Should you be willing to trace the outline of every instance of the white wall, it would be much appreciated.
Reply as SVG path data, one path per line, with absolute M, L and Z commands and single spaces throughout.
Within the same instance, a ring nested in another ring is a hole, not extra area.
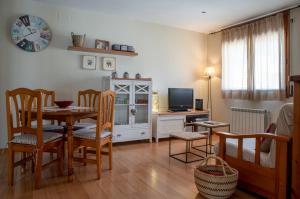
M 229 121 L 230 117 L 228 117 L 230 114 L 230 107 L 234 106 L 236 107 L 259 108 L 268 109 L 271 113 L 271 117 L 272 121 L 276 121 L 281 105 L 282 105 L 288 101 L 291 101 L 291 99 L 284 101 L 255 101 L 243 100 L 223 99 L 221 93 L 221 80 L 220 76 L 221 72 L 221 33 L 217 33 L 208 35 L 208 39 L 207 43 L 208 47 L 207 51 L 208 55 L 207 64 L 216 67 L 220 77 L 212 79 L 212 89 L 213 109 L 213 113 L 214 119 L 224 121 Z M 291 18 L 294 18 L 294 23 L 291 23 L 291 74 L 294 75 L 300 74 L 300 55 L 299 57 L 300 49 L 300 41 L 299 37 L 300 27 L 300 7 L 291 12 Z
M 300 55 L 299 57 L 300 51 L 300 39 L 299 35 L 300 31 L 300 8 L 298 8 L 293 10 L 292 10 L 290 14 L 291 18 L 293 21 L 291 24 L 291 65 L 291 74 L 294 75 L 300 74 Z
M 0 123 L 0 148 L 5 147 L 7 141 L 5 107 L 5 90 L 19 87 L 40 88 L 52 89 L 56 91 L 58 99 L 76 99 L 77 90 L 91 88 L 97 89 L 101 88 L 101 76 L 110 75 L 110 73 L 98 69 L 94 71 L 81 70 L 81 53 L 66 50 L 67 46 L 71 44 L 70 32 L 81 33 L 87 33 L 88 44 L 93 47 L 95 38 L 102 39 L 117 43 L 132 44 L 140 55 L 136 57 L 127 57 L 117 56 L 117 70 L 119 75 L 128 70 L 132 78 L 138 71 L 145 77 L 153 77 L 153 90 L 159 91 L 160 99 L 160 107 L 167 107 L 167 87 L 194 87 L 196 97 L 204 97 L 206 93 L 205 82 L 199 80 L 199 71 L 206 66 L 207 52 L 207 36 L 199 33 L 153 24 L 127 20 L 122 18 L 102 15 L 93 12 L 71 9 L 63 7 L 54 7 L 29 0 L 0 0 Z M 12 22 L 21 14 L 29 14 L 41 17 L 47 21 L 53 31 L 53 39 L 49 47 L 42 52 L 34 53 L 26 52 L 17 48 L 11 41 L 9 32 Z M 98 55 L 101 57 L 106 55 Z

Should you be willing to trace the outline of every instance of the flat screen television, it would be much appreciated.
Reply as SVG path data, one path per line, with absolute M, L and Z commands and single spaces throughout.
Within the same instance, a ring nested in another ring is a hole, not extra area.
M 191 88 L 169 88 L 168 91 L 168 107 L 170 111 L 186 111 L 193 108 L 193 89 Z

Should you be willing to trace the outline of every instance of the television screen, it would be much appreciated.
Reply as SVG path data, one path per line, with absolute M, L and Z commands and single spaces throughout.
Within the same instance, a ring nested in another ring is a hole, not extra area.
M 192 109 L 193 107 L 193 89 L 191 88 L 169 88 L 168 91 L 168 96 L 169 110 L 176 111 L 184 111 L 188 109 Z

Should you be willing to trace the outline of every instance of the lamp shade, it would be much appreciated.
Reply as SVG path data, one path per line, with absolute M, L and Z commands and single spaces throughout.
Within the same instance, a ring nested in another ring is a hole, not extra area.
M 206 67 L 205 71 L 205 75 L 209 77 L 213 77 L 215 74 L 215 68 L 210 66 L 211 67 Z

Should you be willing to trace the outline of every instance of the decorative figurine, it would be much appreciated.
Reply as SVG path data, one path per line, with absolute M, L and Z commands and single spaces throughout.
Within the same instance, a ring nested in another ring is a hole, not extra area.
M 123 78 L 127 78 L 125 79 L 129 78 L 129 73 L 128 72 L 124 72 L 123 77 Z
M 135 75 L 136 79 L 140 79 L 141 77 L 141 75 L 142 74 L 138 73 Z

